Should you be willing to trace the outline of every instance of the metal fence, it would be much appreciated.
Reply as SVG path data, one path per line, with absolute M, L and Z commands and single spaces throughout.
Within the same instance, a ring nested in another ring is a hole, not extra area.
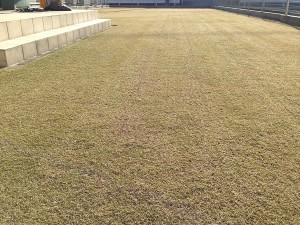
M 266 12 L 273 12 L 287 15 L 291 15 L 300 16 L 300 0 L 214 0 L 214 5 L 216 6 L 220 6 L 236 8 L 250 10 L 254 10 Z

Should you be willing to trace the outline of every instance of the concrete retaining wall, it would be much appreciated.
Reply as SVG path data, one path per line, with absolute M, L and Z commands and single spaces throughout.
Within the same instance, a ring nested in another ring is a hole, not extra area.
M 95 33 L 109 29 L 111 25 L 111 20 L 107 19 L 98 19 L 98 10 L 74 10 L 72 11 L 52 11 L 37 13 L 26 13 L 22 14 L 18 13 L 9 13 L 0 15 L 0 68 L 14 65 L 19 63 L 62 47 L 68 44 L 85 38 Z
M 286 16 L 282 14 L 276 13 L 266 12 L 251 10 L 234 8 L 219 6 L 214 7 L 217 9 L 246 15 L 252 16 L 259 17 L 261 18 L 274 20 L 294 26 L 299 26 L 300 28 L 300 17 L 294 16 Z

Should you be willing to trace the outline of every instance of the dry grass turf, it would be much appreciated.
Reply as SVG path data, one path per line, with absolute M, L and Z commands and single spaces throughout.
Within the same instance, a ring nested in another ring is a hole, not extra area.
M 293 27 L 270 21 L 208 9 L 111 9 L 99 10 L 101 18 L 111 18 L 114 25 L 111 29 L 22 66 L 0 71 L 0 224 L 300 224 L 300 30 Z

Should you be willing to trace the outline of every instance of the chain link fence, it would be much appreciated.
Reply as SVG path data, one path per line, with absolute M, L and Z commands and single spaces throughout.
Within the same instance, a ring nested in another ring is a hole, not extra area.
M 266 12 L 271 12 L 283 14 L 285 15 L 289 15 L 300 16 L 300 0 L 214 0 L 214 5 L 217 6 L 221 6 L 234 8 L 250 10 L 254 10 Z

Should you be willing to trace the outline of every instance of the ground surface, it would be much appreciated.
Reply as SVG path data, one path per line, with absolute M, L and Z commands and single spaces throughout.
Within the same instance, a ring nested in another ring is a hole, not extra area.
M 219 11 L 195 9 L 108 9 L 99 12 L 102 18 L 112 18 L 112 29 L 23 66 L 0 71 L 0 224 L 299 224 L 300 214 L 300 31 L 293 27 L 277 23 Z

